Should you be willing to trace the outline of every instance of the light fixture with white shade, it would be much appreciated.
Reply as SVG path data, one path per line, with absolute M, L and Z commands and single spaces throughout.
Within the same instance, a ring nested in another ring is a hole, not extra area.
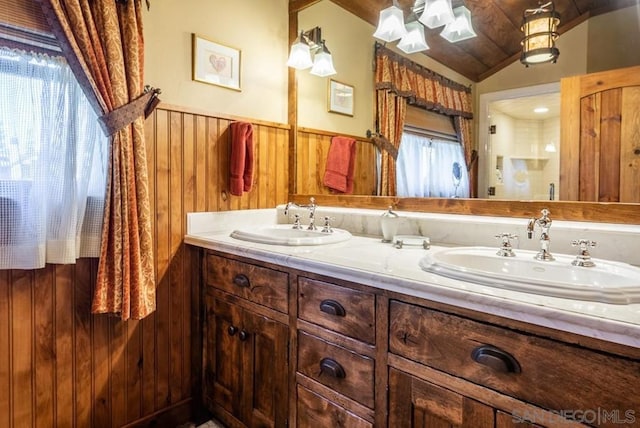
M 309 44 L 307 42 L 304 37 L 303 32 L 302 31 L 299 36 L 291 47 L 290 54 L 287 62 L 287 66 L 300 70 L 303 70 L 309 68 L 313 65 Z
M 419 19 L 419 21 L 429 28 L 433 29 L 451 23 L 454 19 L 454 14 L 452 9 L 451 0 L 426 0 L 424 3 L 424 8 L 422 14 Z M 419 1 L 416 1 L 416 6 L 418 6 Z
M 312 74 L 320 77 L 324 77 L 334 75 L 337 73 L 335 69 L 332 61 L 332 57 L 329 51 L 326 47 L 325 41 L 323 39 L 321 42 L 321 50 L 315 54 L 313 66 L 310 72 Z
M 403 37 L 407 32 L 404 25 L 404 18 L 403 11 L 397 5 L 396 1 L 394 0 L 394 4 L 380 12 L 378 25 L 373 36 L 386 42 L 389 42 L 397 40 Z
M 408 23 L 404 25 L 404 12 L 398 5 L 397 0 L 393 0 L 393 5 L 381 11 L 380 13 L 378 26 L 373 36 L 385 42 L 389 42 L 401 39 L 398 45 L 399 49 L 409 54 L 429 49 L 425 36 L 424 28 L 419 23 L 431 29 L 442 26 L 446 26 L 441 34 L 446 39 L 451 42 L 456 42 L 476 36 L 471 23 L 471 15 L 469 9 L 463 6 L 452 9 L 451 0 L 416 0 L 411 10 Z
M 407 33 L 400 41 L 397 46 L 401 50 L 409 54 L 430 49 L 425 40 L 424 28 L 418 21 L 414 21 L 406 24 Z
M 534 9 L 526 9 L 523 14 L 523 22 L 521 28 L 525 35 L 522 41 L 522 51 L 520 61 L 527 67 L 532 64 L 538 64 L 550 62 L 555 63 L 560 53 L 556 47 L 555 42 L 559 35 L 557 30 L 560 20 L 560 16 L 555 10 L 554 3 L 551 1 Z
M 287 66 L 300 70 L 311 68 L 310 74 L 322 77 L 329 76 L 337 73 L 333 65 L 332 57 L 326 46 L 325 40 L 322 39 L 320 27 L 315 27 L 308 31 L 301 31 L 299 36 L 291 47 L 290 55 L 287 61 Z M 312 60 L 312 53 L 314 54 Z
M 546 152 L 550 152 L 553 153 L 557 151 L 555 145 L 553 141 L 550 142 L 546 144 L 544 149 Z
M 460 6 L 455 9 L 454 12 L 455 19 L 445 26 L 444 30 L 439 34 L 445 39 L 453 43 L 472 38 L 477 36 L 472 26 L 470 11 L 464 6 Z

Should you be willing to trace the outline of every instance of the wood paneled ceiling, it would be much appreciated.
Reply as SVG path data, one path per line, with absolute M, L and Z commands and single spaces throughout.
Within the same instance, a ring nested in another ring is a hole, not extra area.
M 430 49 L 425 54 L 471 80 L 477 82 L 486 78 L 515 61 L 519 60 L 521 47 L 520 42 L 523 35 L 520 29 L 524 9 L 538 7 L 538 0 L 452 0 L 453 8 L 464 4 L 470 10 L 473 24 L 477 37 L 452 44 L 438 35 L 442 28 L 430 29 L 425 27 L 425 35 Z M 559 34 L 565 32 L 592 16 L 638 4 L 639 0 L 554 0 L 556 10 L 561 16 Z M 331 0 L 336 4 L 376 26 L 378 21 L 379 11 L 391 5 L 393 0 Z M 405 18 L 409 17 L 415 0 L 398 0 L 398 4 L 405 12 Z M 311 2 L 302 0 L 291 0 L 290 5 Z

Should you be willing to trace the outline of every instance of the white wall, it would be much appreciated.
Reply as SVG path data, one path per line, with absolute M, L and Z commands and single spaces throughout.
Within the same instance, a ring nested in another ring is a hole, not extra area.
M 499 199 L 544 200 L 549 199 L 549 184 L 554 182 L 556 187 L 555 200 L 558 195 L 559 161 L 558 152 L 550 153 L 545 151 L 545 145 L 553 140 L 557 148 L 560 130 L 559 125 L 559 117 L 546 120 L 529 120 L 517 119 L 498 111 L 491 111 L 490 125 L 496 125 L 496 133 L 490 136 L 490 169 L 489 186 L 495 187 L 495 195 L 491 197 Z M 498 157 L 502 157 L 502 166 L 499 175 L 496 171 Z
M 161 0 L 151 2 L 151 9 L 143 12 L 145 45 L 145 82 L 162 90 L 160 97 L 163 102 L 202 110 L 213 113 L 220 113 L 282 123 L 287 123 L 287 69 L 285 64 L 288 53 L 288 0 Z M 192 80 L 191 33 L 195 33 L 214 42 L 241 50 L 241 92 Z

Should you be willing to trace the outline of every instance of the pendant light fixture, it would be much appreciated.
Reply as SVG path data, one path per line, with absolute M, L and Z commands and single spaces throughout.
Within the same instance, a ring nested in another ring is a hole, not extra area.
M 399 49 L 409 54 L 429 49 L 429 47 L 426 42 L 424 32 L 424 28 L 417 20 L 406 24 L 406 29 L 407 33 L 401 39 L 397 46 Z
M 402 10 L 397 5 L 397 1 L 394 0 L 393 5 L 385 9 L 380 12 L 378 25 L 373 35 L 375 37 L 386 42 L 391 42 L 402 38 L 407 32 L 404 25 L 404 15 Z
M 472 26 L 470 11 L 464 6 L 460 6 L 453 11 L 455 17 L 453 21 L 446 25 L 444 29 L 440 34 L 445 39 L 453 43 L 472 38 L 477 36 Z
M 527 67 L 532 64 L 538 64 L 550 62 L 555 63 L 560 53 L 556 47 L 555 42 L 559 35 L 557 30 L 560 20 L 560 16 L 555 10 L 554 3 L 551 1 L 533 9 L 526 9 L 523 14 L 523 21 L 521 29 L 524 33 L 524 37 L 522 41 L 522 51 L 520 61 Z
M 425 36 L 424 25 L 430 29 L 445 26 L 441 36 L 453 43 L 477 36 L 472 27 L 470 10 L 463 6 L 452 9 L 451 0 L 416 0 L 412 8 L 408 23 L 404 25 L 404 12 L 398 5 L 397 0 L 393 0 L 393 4 L 380 12 L 378 25 L 373 36 L 385 42 L 390 42 L 401 39 L 398 45 L 399 49 L 409 54 L 429 49 Z
M 333 65 L 332 57 L 327 47 L 324 39 L 322 39 L 320 27 L 315 27 L 308 31 L 301 31 L 299 36 L 291 47 L 290 54 L 287 62 L 287 66 L 300 70 L 311 68 L 310 74 L 322 77 L 329 76 L 337 73 Z M 312 60 L 312 53 L 314 54 Z
M 419 19 L 424 25 L 431 29 L 446 25 L 454 21 L 454 14 L 452 9 L 451 0 L 426 0 L 424 3 L 424 9 Z

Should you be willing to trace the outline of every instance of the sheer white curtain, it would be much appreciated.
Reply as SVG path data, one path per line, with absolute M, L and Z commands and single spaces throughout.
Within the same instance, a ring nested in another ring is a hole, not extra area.
M 462 146 L 456 142 L 429 138 L 416 134 L 404 132 L 402 138 L 397 160 L 397 197 L 469 197 L 469 181 L 464 159 Z M 453 170 L 455 162 L 459 165 L 460 179 L 455 178 Z
M 64 59 L 0 47 L 0 269 L 31 269 L 44 267 L 45 263 L 74 263 L 77 258 L 84 256 L 98 256 L 105 185 L 107 140 L 102 133 L 94 113 Z

